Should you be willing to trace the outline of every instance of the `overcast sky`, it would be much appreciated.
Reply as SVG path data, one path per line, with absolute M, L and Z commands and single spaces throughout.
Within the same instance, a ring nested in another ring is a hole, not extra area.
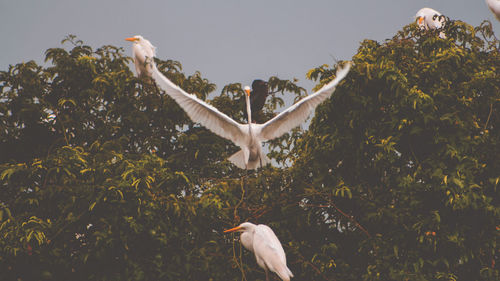
M 432 1 L 404 0 L 336 0 L 313 0 L 303 1 L 281 0 L 208 0 L 204 1 L 184 0 L 180 1 L 160 0 L 77 0 L 46 0 L 42 1 L 10 0 L 0 0 L 0 70 L 6 70 L 9 65 L 33 59 L 39 63 L 43 62 L 45 50 L 52 47 L 61 47 L 60 42 L 66 35 L 73 34 L 94 48 L 109 44 L 124 47 L 127 55 L 131 54 L 130 43 L 123 38 L 139 34 L 150 40 L 157 48 L 158 58 L 179 60 L 186 73 L 190 74 L 197 70 L 206 78 L 217 85 L 218 93 L 226 83 L 240 82 L 247 85 L 257 78 L 268 79 L 272 74 L 284 79 L 299 78 L 299 84 L 309 91 L 314 84 L 304 78 L 308 70 L 323 64 L 332 64 L 335 59 L 350 60 L 363 39 L 373 39 L 380 42 L 391 37 L 405 25 L 413 21 L 415 13 L 422 7 L 434 8 L 452 19 L 459 19 L 476 26 L 486 19 L 493 22 L 496 35 L 500 37 L 500 24 L 495 19 L 483 0 L 436 0 Z

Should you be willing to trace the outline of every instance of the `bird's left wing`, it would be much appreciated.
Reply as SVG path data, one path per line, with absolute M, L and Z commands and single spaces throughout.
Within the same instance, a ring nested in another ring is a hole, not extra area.
M 236 144 L 239 145 L 245 137 L 244 131 L 247 126 L 238 123 L 212 106 L 192 95 L 187 93 L 168 79 L 153 65 L 153 78 L 156 82 L 168 95 L 174 99 L 193 121 L 199 123 L 216 134 L 232 141 Z
M 339 82 L 348 74 L 351 64 L 349 63 L 338 71 L 335 79 L 323 87 L 318 91 L 306 97 L 265 123 L 257 125 L 260 129 L 259 137 L 263 140 L 270 140 L 281 136 L 293 128 L 298 126 L 307 119 L 309 115 L 316 107 L 330 96 Z

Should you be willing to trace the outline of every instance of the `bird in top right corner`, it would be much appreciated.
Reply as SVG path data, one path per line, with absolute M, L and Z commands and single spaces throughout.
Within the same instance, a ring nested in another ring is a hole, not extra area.
M 500 21 L 500 0 L 486 0 L 486 2 L 489 8 L 498 20 Z
M 441 13 L 433 9 L 429 8 L 421 8 L 417 13 L 415 17 L 417 22 L 417 23 L 422 30 L 429 30 L 438 29 L 442 28 L 445 21 L 445 20 Z M 445 33 L 441 31 L 438 36 L 443 39 L 446 39 Z

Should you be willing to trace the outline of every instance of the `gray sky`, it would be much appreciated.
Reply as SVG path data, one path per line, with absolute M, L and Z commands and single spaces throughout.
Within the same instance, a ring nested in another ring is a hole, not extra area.
M 39 63 L 43 62 L 45 50 L 52 47 L 61 47 L 60 42 L 66 35 L 73 34 L 94 48 L 109 44 L 125 47 L 125 54 L 131 55 L 130 43 L 123 38 L 139 34 L 150 40 L 158 49 L 158 57 L 162 59 L 173 59 L 181 62 L 187 75 L 199 70 L 203 76 L 217 85 L 218 93 L 226 83 L 238 82 L 249 84 L 256 78 L 266 79 L 275 74 L 283 79 L 299 78 L 299 84 L 309 91 L 315 85 L 304 78 L 308 70 L 323 64 L 332 64 L 335 59 L 350 59 L 363 39 L 373 39 L 381 42 L 391 37 L 405 25 L 413 21 L 414 14 L 422 7 L 434 8 L 452 19 L 459 19 L 476 26 L 486 19 L 493 21 L 495 33 L 500 37 L 500 24 L 488 9 L 484 0 L 436 0 L 432 1 L 402 0 L 357 0 L 310 0 L 306 1 L 278 0 L 213 0 L 207 1 L 133 0 L 44 0 L 0 0 L 0 31 L 1 43 L 0 70 L 6 70 L 9 65 L 33 59 Z

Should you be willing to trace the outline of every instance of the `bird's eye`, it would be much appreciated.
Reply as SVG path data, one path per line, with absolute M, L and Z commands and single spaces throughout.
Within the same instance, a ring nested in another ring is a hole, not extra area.
M 434 19 L 435 21 L 438 16 L 436 13 L 433 17 L 433 21 Z

